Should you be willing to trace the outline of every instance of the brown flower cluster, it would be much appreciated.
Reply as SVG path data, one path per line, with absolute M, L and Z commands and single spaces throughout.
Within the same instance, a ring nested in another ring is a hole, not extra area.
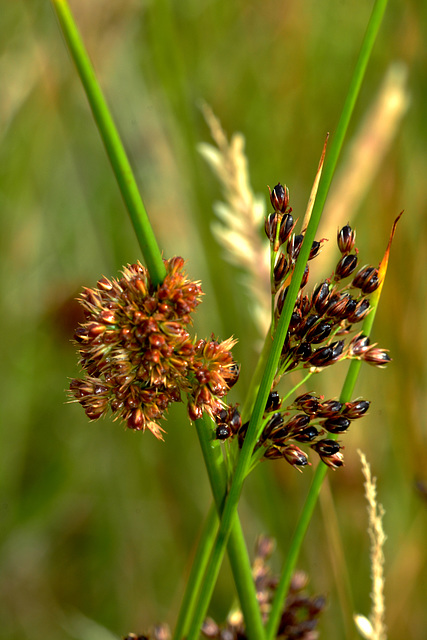
M 358 264 L 358 250 L 354 248 L 356 233 L 347 223 L 337 234 L 337 243 L 341 256 L 331 276 L 316 286 L 310 294 L 305 291 L 309 278 L 309 267 L 307 263 L 291 319 L 278 370 L 280 375 L 296 367 L 320 369 L 346 358 L 357 358 L 379 367 L 391 361 L 388 352 L 369 343 L 369 339 L 360 335 L 346 343 L 345 338 L 370 312 L 369 295 L 379 287 L 380 283 L 377 268 L 367 265 L 356 271 Z M 270 199 L 275 211 L 266 219 L 265 230 L 275 257 L 272 279 L 272 293 L 275 297 L 275 319 L 281 315 L 286 298 L 289 284 L 305 235 L 293 233 L 295 223 L 289 205 L 289 191 L 279 183 L 270 194 Z M 309 261 L 315 258 L 320 252 L 323 240 L 313 242 L 309 256 Z
M 337 243 L 341 256 L 331 276 L 315 286 L 311 294 L 305 292 L 309 277 L 309 267 L 307 263 L 272 388 L 277 385 L 282 375 L 296 368 L 309 368 L 314 372 L 344 359 L 360 359 L 377 366 L 383 366 L 391 360 L 387 351 L 379 348 L 360 332 L 351 337 L 355 325 L 362 321 L 370 311 L 369 297 L 380 285 L 377 267 L 365 266 L 356 272 L 358 264 L 358 251 L 354 248 L 356 232 L 347 224 L 337 233 Z M 255 448 L 264 447 L 263 459 L 283 459 L 299 470 L 309 464 L 307 453 L 301 449 L 300 444 L 308 444 L 328 466 L 335 469 L 343 465 L 342 447 L 333 437 L 346 431 L 353 420 L 362 417 L 369 408 L 370 402 L 361 399 L 343 404 L 337 400 L 324 398 L 313 393 L 300 395 L 290 406 L 283 407 L 278 391 L 272 390 L 268 398 L 263 419 L 264 426 Z M 271 281 L 272 293 L 275 297 L 275 321 L 281 315 L 286 298 L 288 287 L 305 235 L 293 233 L 295 226 L 287 188 L 279 184 L 269 194 L 274 211 L 265 221 L 265 230 L 270 242 L 274 265 Z M 237 407 L 227 407 L 216 414 L 216 437 L 221 440 L 237 437 L 238 443 L 242 446 L 249 422 L 242 423 Z M 323 241 L 314 241 L 309 256 L 309 262 L 318 255 Z
M 324 398 L 314 393 L 306 393 L 297 397 L 291 405 L 282 408 L 282 401 L 277 391 L 272 391 L 268 398 L 263 418 L 264 426 L 254 450 L 264 446 L 263 459 L 284 459 L 295 468 L 299 470 L 310 464 L 307 453 L 301 449 L 300 444 L 308 444 L 319 456 L 323 462 L 333 469 L 343 466 L 343 456 L 341 451 L 344 447 L 337 441 L 325 436 L 327 434 L 342 434 L 349 428 L 352 421 L 362 417 L 369 409 L 370 401 L 359 399 L 352 402 L 342 403 L 335 399 L 324 400 Z M 221 440 L 236 438 L 241 448 L 249 423 L 242 423 L 237 407 L 229 407 L 216 414 L 215 419 L 217 424 L 216 437 Z
M 129 428 L 143 431 L 147 428 L 158 438 L 162 439 L 163 429 L 158 424 L 171 402 L 181 401 L 181 391 L 189 394 L 188 410 L 191 419 L 200 418 L 204 410 L 214 417 L 223 407 L 223 397 L 238 378 L 238 369 L 230 353 L 235 341 L 230 339 L 220 343 L 214 339 L 194 341 L 187 330 L 192 323 L 191 314 L 199 303 L 202 292 L 200 284 L 189 280 L 183 270 L 184 262 L 182 258 L 176 257 L 165 262 L 166 276 L 159 288 L 152 285 L 147 269 L 139 263 L 126 266 L 120 280 L 103 278 L 99 280 L 95 289 L 85 288 L 79 300 L 85 312 L 85 322 L 74 332 L 84 378 L 71 380 L 70 389 L 75 400 L 81 404 L 90 419 L 97 419 L 111 410 L 113 416 L 126 422 Z
M 304 572 L 298 571 L 293 575 L 285 605 L 281 617 L 276 637 L 281 640 L 316 640 L 319 636 L 316 628 L 321 614 L 325 607 L 326 601 L 323 596 L 309 597 L 304 592 L 308 583 L 308 577 Z M 264 622 L 267 621 L 277 585 L 277 578 L 272 575 L 268 562 L 270 556 L 274 549 L 274 542 L 270 537 L 262 536 L 257 541 L 256 555 L 253 565 L 253 576 L 256 588 L 258 600 Z M 241 611 L 231 613 L 225 624 L 220 625 L 210 618 L 205 621 L 202 630 L 205 637 L 214 640 L 245 640 L 247 636 Z

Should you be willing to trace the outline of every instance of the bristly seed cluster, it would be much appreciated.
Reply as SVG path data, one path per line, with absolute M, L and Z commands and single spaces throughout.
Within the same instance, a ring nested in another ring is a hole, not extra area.
M 176 257 L 165 262 L 167 275 L 159 288 L 152 285 L 147 269 L 139 263 L 127 266 L 119 280 L 103 278 L 99 280 L 95 289 L 86 288 L 79 299 L 87 320 L 74 332 L 84 377 L 70 381 L 70 390 L 75 400 L 81 404 L 90 419 L 97 419 L 111 410 L 113 416 L 126 422 L 129 428 L 143 431 L 147 428 L 158 438 L 162 439 L 163 429 L 158 424 L 171 402 L 181 401 L 181 392 L 187 393 L 189 398 L 188 411 L 191 419 L 199 418 L 205 410 L 213 418 L 224 406 L 223 397 L 237 380 L 239 370 L 231 355 L 234 339 L 219 342 L 214 339 L 197 341 L 189 335 L 188 329 L 192 322 L 191 314 L 199 303 L 202 292 L 200 283 L 188 280 L 183 270 L 184 262 L 182 258 Z

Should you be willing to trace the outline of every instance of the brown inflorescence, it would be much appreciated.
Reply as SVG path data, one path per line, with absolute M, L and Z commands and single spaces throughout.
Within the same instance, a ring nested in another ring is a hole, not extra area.
M 236 342 L 231 339 L 221 342 L 215 340 L 195 342 L 187 330 L 192 323 L 192 313 L 200 301 L 202 293 L 200 283 L 189 280 L 183 270 L 184 260 L 178 256 L 165 262 L 166 276 L 162 284 L 156 288 L 152 285 L 147 269 L 139 263 L 126 266 L 119 280 L 101 277 L 95 289 L 85 288 L 79 300 L 85 312 L 85 322 L 78 327 L 75 336 L 84 377 L 70 381 L 70 390 L 74 399 L 81 404 L 90 419 L 97 419 L 111 410 L 114 418 L 124 420 L 128 427 L 135 430 L 149 429 L 156 437 L 162 439 L 162 429 L 159 422 L 170 404 L 181 400 L 181 392 L 188 393 L 190 398 L 188 409 L 190 418 L 197 419 L 205 411 L 213 417 L 224 405 L 222 398 L 238 377 L 238 368 L 231 355 L 231 349 Z
M 303 571 L 298 571 L 293 574 L 286 600 L 280 619 L 276 637 L 281 640 L 315 640 L 319 637 L 317 629 L 319 618 L 326 605 L 326 598 L 322 596 L 309 596 L 305 594 L 308 583 L 308 577 Z M 259 605 L 263 621 L 267 622 L 279 580 L 272 573 L 268 562 L 275 546 L 273 540 L 266 536 L 260 536 L 257 542 L 256 555 L 253 564 L 252 571 Z M 246 640 L 247 636 L 243 615 L 239 610 L 233 610 L 224 624 L 218 624 L 211 618 L 206 619 L 202 628 L 203 635 L 212 640 Z

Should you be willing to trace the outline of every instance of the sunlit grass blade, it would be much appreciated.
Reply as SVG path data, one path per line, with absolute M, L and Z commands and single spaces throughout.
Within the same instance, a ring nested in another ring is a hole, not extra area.
M 163 280 L 166 273 L 161 254 L 138 188 L 130 163 L 105 99 L 96 77 L 94 69 L 66 0 L 51 0 L 52 4 L 57 16 L 70 54 L 75 64 L 108 156 L 120 190 L 130 217 L 153 284 L 158 286 Z

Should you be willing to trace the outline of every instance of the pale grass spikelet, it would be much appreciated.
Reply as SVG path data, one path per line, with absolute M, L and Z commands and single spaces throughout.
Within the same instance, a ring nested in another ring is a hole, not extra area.
M 235 132 L 229 141 L 219 121 L 208 105 L 204 104 L 202 110 L 216 146 L 205 143 L 198 144 L 198 150 L 208 163 L 216 175 L 221 185 L 225 202 L 216 202 L 213 209 L 218 219 L 212 226 L 213 234 L 225 250 L 224 257 L 231 263 L 243 269 L 247 273 L 244 282 L 254 306 L 254 317 L 261 334 L 264 335 L 269 325 L 270 318 L 268 311 L 270 303 L 268 292 L 269 280 L 269 256 L 268 249 L 260 234 L 266 212 L 264 200 L 255 196 L 250 185 L 247 159 L 244 153 L 244 136 Z
M 372 607 L 369 619 L 359 614 L 354 616 L 354 620 L 360 634 L 368 640 L 386 640 L 387 636 L 384 620 L 385 609 L 384 594 L 384 559 L 383 548 L 386 538 L 382 523 L 384 512 L 382 505 L 377 502 L 376 489 L 376 477 L 372 478 L 370 467 L 363 452 L 357 450 L 361 460 L 363 474 L 365 478 L 365 494 L 368 504 L 369 523 L 368 532 L 371 543 L 371 566 L 372 588 L 371 595 Z

